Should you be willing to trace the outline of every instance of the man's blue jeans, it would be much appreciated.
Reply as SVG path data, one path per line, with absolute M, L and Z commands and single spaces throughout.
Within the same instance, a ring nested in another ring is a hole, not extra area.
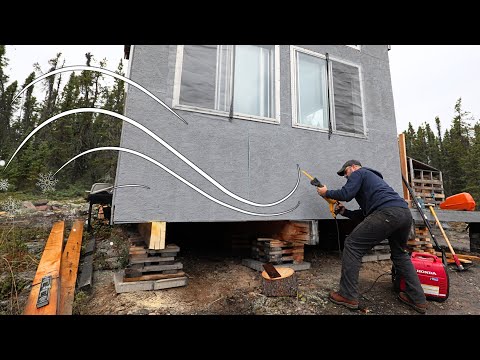
M 412 216 L 409 208 L 390 207 L 375 211 L 365 218 L 351 233 L 345 240 L 342 261 L 342 267 L 339 293 L 344 297 L 351 300 L 358 300 L 359 296 L 358 287 L 358 280 L 362 257 L 373 247 L 382 241 L 388 239 L 391 252 L 391 258 L 398 276 L 404 277 L 406 285 L 405 291 L 412 301 L 418 304 L 422 304 L 426 303 L 426 298 L 418 276 L 406 248 L 412 224 Z

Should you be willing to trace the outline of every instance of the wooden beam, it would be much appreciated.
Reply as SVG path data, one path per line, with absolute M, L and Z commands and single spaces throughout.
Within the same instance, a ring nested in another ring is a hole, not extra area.
M 138 230 L 140 234 L 143 238 L 149 249 L 158 250 L 165 249 L 166 224 L 166 222 L 160 221 L 155 221 L 148 223 L 142 223 L 138 224 Z
M 53 226 L 46 244 L 32 284 L 32 286 L 23 315 L 55 315 L 57 311 L 59 293 L 60 279 L 60 271 L 62 251 L 64 231 L 64 220 L 56 223 Z M 37 308 L 37 302 L 42 281 L 47 276 L 51 276 L 51 286 L 49 290 L 48 303 L 47 305 Z
M 80 220 L 76 220 L 69 235 L 69 237 L 62 255 L 62 258 L 60 272 L 60 298 L 57 313 L 59 315 L 72 315 L 75 287 L 76 282 L 81 249 L 83 234 L 84 221 Z
M 408 181 L 408 175 L 407 158 L 406 151 L 405 134 L 401 133 L 398 138 L 398 142 L 400 158 L 400 164 L 402 176 Z M 408 189 L 402 180 L 403 194 L 405 200 L 410 203 L 410 195 Z

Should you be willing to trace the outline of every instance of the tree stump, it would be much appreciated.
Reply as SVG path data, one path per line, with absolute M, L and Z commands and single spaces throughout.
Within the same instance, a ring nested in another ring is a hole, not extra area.
M 273 296 L 271 297 L 282 296 L 297 296 L 298 283 L 297 282 L 297 276 L 294 270 L 290 268 L 282 267 L 277 268 L 277 271 L 280 273 L 281 277 L 271 278 L 266 271 L 262 271 L 262 280 L 263 294 L 267 296 Z

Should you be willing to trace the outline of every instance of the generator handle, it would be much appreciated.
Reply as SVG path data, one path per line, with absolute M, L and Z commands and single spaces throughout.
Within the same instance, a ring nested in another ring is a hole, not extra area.
M 420 257 L 431 258 L 436 262 L 440 260 L 436 255 L 428 253 L 412 252 L 411 255 L 412 258 Z

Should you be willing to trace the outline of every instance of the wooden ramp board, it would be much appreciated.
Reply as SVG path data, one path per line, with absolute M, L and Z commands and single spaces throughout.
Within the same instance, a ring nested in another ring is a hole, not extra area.
M 60 271 L 62 251 L 64 231 L 64 221 L 54 223 L 46 244 L 33 281 L 32 286 L 23 314 L 26 315 L 56 315 L 58 304 L 60 280 Z M 51 276 L 50 287 L 43 287 L 42 294 L 40 294 L 40 289 L 47 276 Z M 48 304 L 37 308 L 37 301 L 40 295 L 45 299 L 44 305 L 48 300 Z
M 60 296 L 59 305 L 57 311 L 57 315 L 72 315 L 75 289 L 82 242 L 84 221 L 80 220 L 76 220 L 74 223 L 69 235 L 67 242 L 63 251 L 60 272 Z
M 171 278 L 158 280 L 153 280 L 130 282 L 123 282 L 124 275 L 124 271 L 122 270 L 114 273 L 114 281 L 115 289 L 116 293 L 121 293 L 141 291 L 158 290 L 172 288 L 177 287 L 186 286 L 188 282 L 188 278 L 186 276 L 182 277 Z

